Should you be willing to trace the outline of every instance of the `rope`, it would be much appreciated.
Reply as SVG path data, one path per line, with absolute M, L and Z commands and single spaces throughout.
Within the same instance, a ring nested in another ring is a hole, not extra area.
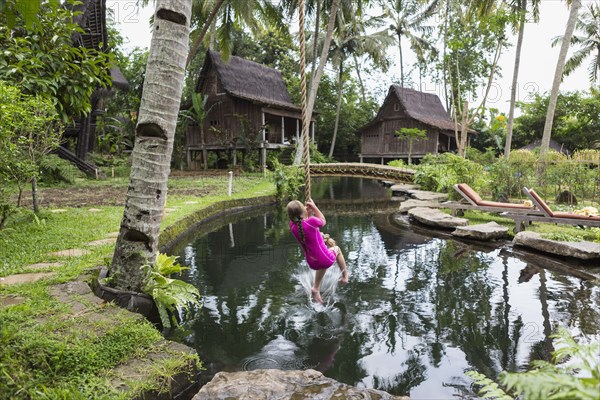
M 299 0 L 298 6 L 299 8 L 299 23 L 300 45 L 300 61 L 301 83 L 302 113 L 302 134 L 303 152 L 302 156 L 305 176 L 305 200 L 311 199 L 310 161 L 309 146 L 309 133 L 308 133 L 310 122 L 308 119 L 307 110 L 307 90 L 305 56 L 306 45 L 305 36 L 305 23 L 304 0 Z

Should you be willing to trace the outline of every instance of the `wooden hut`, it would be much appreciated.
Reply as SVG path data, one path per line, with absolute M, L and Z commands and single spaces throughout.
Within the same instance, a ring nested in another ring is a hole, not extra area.
M 93 92 L 91 99 L 92 110 L 86 117 L 76 117 L 73 124 L 68 126 L 63 135 L 67 138 L 73 138 L 74 146 L 70 149 L 63 145 L 56 150 L 58 155 L 72 162 L 83 171 L 91 175 L 98 174 L 98 168 L 87 160 L 87 153 L 93 150 L 96 139 L 96 118 L 104 113 L 104 100 L 110 94 L 110 90 L 100 89 Z M 71 37 L 74 46 L 79 46 L 104 52 L 109 52 L 106 22 L 106 0 L 85 0 L 74 5 L 66 4 L 65 7 L 70 7 L 77 13 L 72 20 L 81 27 L 84 32 L 75 32 Z M 112 78 L 112 87 L 124 90 L 129 89 L 129 83 L 120 70 L 114 66 L 109 70 Z
M 375 118 L 369 123 L 358 131 L 361 137 L 361 151 L 359 155 L 361 163 L 365 160 L 385 162 L 385 160 L 398 159 L 407 159 L 409 154 L 409 143 L 407 139 L 400 139 L 393 133 L 402 128 L 418 128 L 427 131 L 427 138 L 413 141 L 411 158 L 418 159 L 429 153 L 434 154 L 457 150 L 455 136 L 454 123 L 444 108 L 438 96 L 434 94 L 401 87 L 397 85 L 391 85 L 387 95 Z M 470 129 L 470 133 L 476 132 Z
M 226 64 L 222 59 L 219 53 L 209 50 L 206 55 L 195 90 L 204 95 L 204 120 L 188 126 L 186 142 L 186 152 L 190 168 L 196 169 L 199 161 L 207 169 L 208 151 L 222 152 L 226 151 L 233 155 L 233 164 L 236 164 L 236 150 L 260 152 L 260 165 L 264 167 L 266 160 L 266 151 L 270 149 L 292 148 L 299 139 L 301 132 L 301 108 L 293 104 L 280 72 L 274 69 L 233 55 Z M 311 123 L 310 132 L 314 142 L 314 119 Z

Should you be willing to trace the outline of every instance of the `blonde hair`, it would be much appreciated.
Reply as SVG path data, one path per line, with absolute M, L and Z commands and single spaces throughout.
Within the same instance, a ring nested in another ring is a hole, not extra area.
M 305 249 L 306 245 L 302 224 L 302 218 L 305 212 L 305 206 L 299 200 L 293 200 L 288 203 L 287 208 L 288 215 L 291 221 L 295 223 L 298 228 L 298 232 L 301 244 Z

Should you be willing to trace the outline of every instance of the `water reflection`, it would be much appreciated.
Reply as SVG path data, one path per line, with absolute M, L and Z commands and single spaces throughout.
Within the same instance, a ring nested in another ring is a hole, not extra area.
M 208 367 L 214 370 L 236 370 L 262 368 L 301 369 L 314 368 L 335 379 L 353 385 L 371 387 L 416 398 L 445 398 L 470 395 L 470 381 L 463 373 L 472 368 L 494 378 L 502 370 L 524 370 L 532 359 L 547 358 L 552 348 L 548 336 L 558 324 L 598 337 L 600 317 L 600 291 L 597 285 L 574 277 L 542 269 L 541 265 L 523 261 L 505 251 L 475 249 L 459 242 L 428 237 L 394 224 L 387 213 L 357 215 L 353 213 L 327 214 L 327 229 L 345 251 L 350 273 L 350 285 L 337 289 L 331 306 L 318 312 L 311 306 L 300 276 L 308 269 L 299 248 L 289 233 L 284 213 L 259 211 L 205 235 L 193 238 L 177 250 L 183 262 L 192 267 L 185 278 L 199 287 L 204 297 L 204 307 L 191 325 L 193 333 L 188 338 Z M 360 185 L 338 179 L 318 187 L 313 194 L 318 204 L 325 203 L 318 195 L 333 201 L 339 195 L 358 200 L 357 192 L 386 194 L 377 183 L 361 180 Z

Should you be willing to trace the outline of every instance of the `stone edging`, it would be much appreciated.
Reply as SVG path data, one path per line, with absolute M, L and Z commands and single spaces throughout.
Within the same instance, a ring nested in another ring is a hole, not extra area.
M 273 194 L 268 196 L 263 196 L 222 201 L 213 203 L 186 216 L 167 227 L 160 233 L 159 242 L 159 248 L 161 252 L 166 252 L 174 247 L 185 235 L 194 231 L 199 225 L 216 219 L 222 217 L 232 215 L 255 208 L 271 205 L 275 203 L 276 199 Z

